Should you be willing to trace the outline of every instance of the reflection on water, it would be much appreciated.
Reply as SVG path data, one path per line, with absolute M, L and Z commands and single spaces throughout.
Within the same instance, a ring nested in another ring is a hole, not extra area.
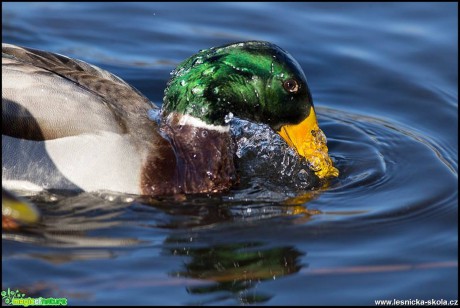
M 247 194 L 257 196 L 261 190 L 256 186 L 222 195 L 183 195 L 157 198 L 120 195 L 116 193 L 108 192 L 71 194 L 62 194 L 43 192 L 25 198 L 40 209 L 42 217 L 39 223 L 32 225 L 25 225 L 19 230 L 10 230 L 3 232 L 3 238 L 24 242 L 30 242 L 43 244 L 47 246 L 70 247 L 119 247 L 142 243 L 134 238 L 119 238 L 96 236 L 107 229 L 114 229 L 125 226 L 130 223 L 134 223 L 132 215 L 142 215 L 154 209 L 163 219 L 152 220 L 151 226 L 155 228 L 174 229 L 203 228 L 228 222 L 242 222 L 255 221 L 286 216 L 295 216 L 297 221 L 307 222 L 312 215 L 321 214 L 319 210 L 306 208 L 306 203 L 319 195 L 321 191 L 312 191 L 290 198 L 284 197 L 284 201 L 280 203 L 277 199 L 270 199 L 264 190 L 259 198 L 248 199 Z
M 247 304 L 267 302 L 273 295 L 254 290 L 255 286 L 263 280 L 276 279 L 298 272 L 301 267 L 299 258 L 302 254 L 293 247 L 286 247 L 264 248 L 262 243 L 239 243 L 199 248 L 186 247 L 169 249 L 169 253 L 175 256 L 186 256 L 183 267 L 180 271 L 169 273 L 172 276 L 193 278 L 216 282 L 211 284 L 202 286 L 191 286 L 186 289 L 192 294 L 219 294 L 204 303 L 209 304 L 223 300 L 229 297 L 236 298 L 238 303 Z M 169 238 L 167 243 L 174 242 L 176 247 L 181 240 L 176 238 Z M 183 239 L 186 243 L 189 239 Z
M 210 205 L 210 198 L 202 196 L 189 196 L 177 201 L 173 196 L 161 199 L 139 198 L 135 200 L 129 196 L 116 195 L 109 193 L 66 195 L 42 193 L 28 198 L 39 206 L 43 213 L 43 218 L 38 226 L 26 226 L 19 232 L 2 232 L 3 239 L 43 246 L 45 249 L 33 249 L 27 253 L 20 253 L 12 246 L 6 246 L 4 258 L 12 260 L 40 260 L 53 266 L 68 265 L 77 262 L 117 259 L 126 256 L 127 252 L 119 251 L 123 247 L 141 247 L 147 243 L 137 238 L 121 237 L 117 235 L 103 236 L 108 229 L 112 231 L 121 226 L 125 227 L 134 221 L 131 215 L 154 211 L 165 220 L 156 219 L 154 228 L 203 231 L 228 222 L 256 222 L 284 216 L 292 216 L 299 223 L 304 223 L 320 211 L 308 211 L 303 204 L 313 196 L 308 194 L 288 199 L 283 206 L 267 202 L 243 205 L 232 197 L 219 206 Z M 124 289 L 139 286 L 181 284 L 180 278 L 193 279 L 184 281 L 184 286 L 190 294 L 209 294 L 209 299 L 198 303 L 213 303 L 228 299 L 233 299 L 240 303 L 262 303 L 268 301 L 274 294 L 257 291 L 256 285 L 265 280 L 273 280 L 298 272 L 303 266 L 299 258 L 305 254 L 290 246 L 269 246 L 264 242 L 230 242 L 226 244 L 203 244 L 199 234 L 191 239 L 187 234 L 166 236 L 161 245 L 161 255 L 170 256 L 183 265 L 168 273 L 173 280 L 169 282 L 163 278 L 155 282 L 154 278 L 147 280 L 138 279 L 134 282 L 126 281 L 117 288 Z M 66 287 L 49 284 L 43 281 L 39 281 L 29 284 L 15 286 L 28 296 L 43 297 L 65 297 L 75 299 L 91 299 L 92 293 L 66 292 Z M 72 284 L 99 283 L 97 279 L 82 278 L 73 280 Z M 148 224 L 150 219 L 146 217 L 142 222 L 138 220 L 137 224 Z M 58 246 L 59 250 L 45 248 Z
M 93 236 L 90 231 L 112 228 L 123 225 L 123 221 L 116 218 L 122 215 L 133 198 L 129 196 L 119 196 L 112 194 L 81 194 L 74 196 L 54 194 L 44 192 L 28 198 L 31 202 L 39 207 L 43 214 L 40 222 L 36 225 L 23 227 L 23 231 L 27 231 L 27 233 L 15 233 L 13 232 L 3 233 L 3 238 L 23 242 L 42 244 L 49 246 L 68 247 L 117 247 L 136 244 L 138 240 L 131 238 L 114 238 L 102 236 Z M 60 256 L 59 255 L 44 257 L 58 261 L 61 257 L 65 260 L 74 258 L 77 260 L 82 257 L 78 255 Z

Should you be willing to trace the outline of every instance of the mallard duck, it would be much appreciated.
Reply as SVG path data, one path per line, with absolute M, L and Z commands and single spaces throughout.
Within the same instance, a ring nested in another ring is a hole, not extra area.
M 338 176 L 338 172 L 331 162 L 323 133 L 318 126 L 312 99 L 304 73 L 294 58 L 281 48 L 269 42 L 246 41 L 203 50 L 178 64 L 165 88 L 159 123 L 150 119 L 148 113 L 157 107 L 137 90 L 118 77 L 96 66 L 55 53 L 2 43 L 2 184 L 9 189 L 41 190 L 45 189 L 91 191 L 105 190 L 140 195 L 156 196 L 161 195 L 220 192 L 228 189 L 237 182 L 232 142 L 227 119 L 229 115 L 269 125 L 275 131 L 301 156 L 308 160 L 314 175 L 321 179 Z

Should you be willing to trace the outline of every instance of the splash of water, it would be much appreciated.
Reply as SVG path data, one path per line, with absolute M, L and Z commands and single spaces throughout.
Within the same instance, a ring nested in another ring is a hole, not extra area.
M 274 132 L 268 125 L 255 123 L 237 118 L 230 112 L 225 118 L 225 123 L 230 124 L 230 131 L 236 144 L 236 163 L 240 174 L 241 184 L 244 186 L 251 186 L 259 189 L 282 193 L 285 198 L 285 192 L 293 192 L 296 190 L 308 190 L 319 187 L 321 183 L 313 171 L 315 165 L 300 157 L 276 132 Z M 160 109 L 151 109 L 148 114 L 149 118 L 159 124 L 161 120 Z
M 285 190 L 300 189 L 308 189 L 319 186 L 319 180 L 314 174 L 309 163 L 304 159 L 300 158 L 294 150 L 286 144 L 282 138 L 267 125 L 263 124 L 257 124 L 234 117 L 230 122 L 230 130 L 235 140 L 236 148 L 237 163 L 240 174 L 243 181 L 253 178 L 261 178 L 268 181 L 263 185 L 269 185 L 272 189 L 275 187 Z

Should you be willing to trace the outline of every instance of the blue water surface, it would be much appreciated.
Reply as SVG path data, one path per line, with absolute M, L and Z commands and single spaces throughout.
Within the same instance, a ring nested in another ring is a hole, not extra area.
M 180 62 L 201 49 L 242 40 L 266 40 L 281 46 L 296 58 L 305 72 L 318 114 L 319 124 L 326 134 L 331 155 L 341 175 L 321 191 L 305 192 L 268 180 L 258 173 L 250 175 L 246 185 L 223 194 L 164 200 L 134 199 L 121 195 L 87 194 L 66 196 L 46 195 L 31 197 L 44 213 L 43 225 L 25 232 L 2 232 L 2 288 L 18 289 L 32 297 L 67 297 L 69 305 L 171 305 L 212 304 L 225 305 L 252 304 L 275 305 L 374 305 L 376 300 L 458 300 L 458 3 L 180 3 L 171 3 L 2 3 L 2 42 L 56 52 L 87 61 L 110 71 L 132 84 L 160 107 L 169 72 Z

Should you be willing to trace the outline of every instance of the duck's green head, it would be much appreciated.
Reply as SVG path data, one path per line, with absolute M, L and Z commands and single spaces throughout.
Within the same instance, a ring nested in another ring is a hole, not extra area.
M 324 135 L 318 127 L 312 99 L 303 71 L 295 59 L 285 51 L 272 43 L 260 41 L 246 41 L 203 50 L 182 62 L 174 71 L 165 91 L 162 113 L 166 117 L 170 114 L 186 115 L 210 127 L 227 127 L 228 116 L 233 115 L 244 119 L 267 124 L 281 135 L 286 142 L 309 161 L 317 176 L 321 178 L 339 175 L 333 166 L 328 154 Z

